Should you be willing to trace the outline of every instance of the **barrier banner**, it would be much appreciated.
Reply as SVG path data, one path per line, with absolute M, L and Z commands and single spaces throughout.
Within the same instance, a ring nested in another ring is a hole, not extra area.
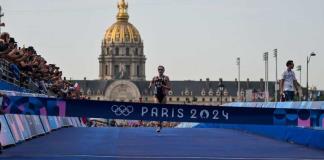
M 45 133 L 44 128 L 38 115 L 34 115 L 30 118 L 32 118 L 36 131 L 37 135 L 40 135 Z
M 38 135 L 36 127 L 36 125 L 32 116 L 33 115 L 26 115 L 26 119 L 27 121 L 31 132 L 31 136 L 33 137 Z
M 323 115 L 324 111 L 318 108 L 314 109 L 287 108 L 259 108 L 251 107 L 211 106 L 189 105 L 161 104 L 136 103 L 103 101 L 81 100 L 70 100 L 35 97 L 28 97 L 10 96 L 3 99 L 3 109 L 6 113 L 39 115 L 77 117 L 89 117 L 96 118 L 119 119 L 140 120 L 157 121 L 170 121 L 193 122 L 202 122 L 240 124 L 258 124 L 271 125 L 275 124 L 284 125 L 293 125 L 297 126 L 299 122 L 308 125 L 308 122 L 312 122 L 311 126 L 316 126 L 322 123 L 321 115 Z M 57 126 L 61 127 L 61 119 Z M 309 121 L 310 117 L 313 121 Z
M 17 116 L 19 115 L 7 114 L 5 116 L 7 120 L 9 127 L 12 133 L 14 139 L 16 143 L 22 141 L 26 140 L 25 139 L 23 132 L 22 130 L 21 132 L 21 128 L 23 128 L 23 126 L 18 127 L 19 123 L 19 118 L 18 120 L 16 116 Z
M 15 144 L 15 141 L 11 134 L 10 128 L 9 127 L 4 116 L 5 115 L 0 115 L 1 130 L 0 135 L 0 140 L 2 145 L 5 146 Z
M 82 122 L 81 118 L 77 117 L 75 117 L 75 121 L 78 127 L 86 127 L 86 124 Z
M 57 117 L 53 116 L 48 116 L 48 121 L 51 129 L 58 129 L 59 127 L 57 120 Z
M 47 116 L 40 116 L 40 119 L 44 127 L 46 133 L 50 132 L 51 130 L 50 125 L 48 121 Z
M 19 116 L 20 120 L 20 121 L 22 124 L 23 128 L 20 129 L 20 130 L 24 136 L 24 139 L 28 139 L 33 137 L 32 136 L 31 131 L 29 127 L 29 123 L 26 118 L 26 116 L 29 116 L 27 115 L 16 115 L 14 116 Z

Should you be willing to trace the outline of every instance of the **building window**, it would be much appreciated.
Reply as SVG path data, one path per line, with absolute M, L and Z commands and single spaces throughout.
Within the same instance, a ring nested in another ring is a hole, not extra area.
M 114 68 L 114 72 L 115 76 L 120 77 L 118 76 L 119 72 L 119 65 L 115 65 Z
M 180 100 L 180 98 L 178 96 L 177 99 L 178 103 Z
M 148 101 L 148 97 L 145 97 L 145 101 L 147 102 Z
M 212 100 L 214 99 L 210 98 L 210 102 L 214 101 Z
M 137 71 L 136 69 L 137 73 L 138 78 L 140 75 L 140 67 L 141 66 L 137 65 Z
M 225 102 L 229 101 L 227 100 L 229 99 L 225 98 Z
M 109 51 L 109 47 L 107 47 L 106 52 L 107 54 L 105 55 L 110 55 Z
M 221 101 L 220 100 L 220 98 L 217 98 L 217 102 Z
M 108 75 L 108 65 L 106 65 L 105 68 L 105 75 Z
M 171 96 L 169 99 L 170 103 L 172 100 Z
M 119 53 L 119 48 L 117 46 L 115 49 L 115 55 L 117 55 L 118 57 Z
M 138 48 L 135 48 L 135 54 L 137 57 L 138 53 Z
M 205 94 L 205 90 L 202 90 L 201 93 L 202 96 L 205 96 L 206 92 Z
M 126 72 L 124 76 L 127 78 L 131 77 L 130 76 L 130 65 L 126 65 Z
M 205 98 L 202 98 L 203 103 L 205 100 Z
M 129 48 L 126 48 L 126 56 L 129 56 Z
M 210 89 L 208 93 L 209 96 L 213 96 L 213 91 Z
M 190 101 L 190 99 L 188 98 L 186 98 L 186 102 L 189 103 Z

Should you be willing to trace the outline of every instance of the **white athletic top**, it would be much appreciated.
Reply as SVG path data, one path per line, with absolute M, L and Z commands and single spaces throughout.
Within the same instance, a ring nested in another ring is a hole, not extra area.
M 288 71 L 290 70 L 285 70 L 287 71 L 283 72 L 281 79 L 285 81 L 284 82 L 283 91 L 294 91 L 294 80 L 296 80 L 295 74 L 292 70 Z

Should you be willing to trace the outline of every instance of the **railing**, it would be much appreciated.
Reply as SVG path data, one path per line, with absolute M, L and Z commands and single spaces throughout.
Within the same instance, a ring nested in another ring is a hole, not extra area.
M 1 77 L 1 79 L 6 81 L 10 83 L 15 85 L 20 86 L 20 82 L 15 78 L 14 74 L 10 69 L 10 62 L 6 61 L 8 60 L 2 59 L 0 57 L 0 72 L 2 72 L 0 79 Z
M 20 79 L 17 79 L 14 74 L 14 73 L 10 68 L 10 67 L 12 64 L 8 61 L 4 59 L 0 58 L 0 80 L 0 84 L 3 86 L 0 86 L 0 89 L 5 90 L 12 90 L 22 92 L 37 92 L 38 90 L 34 83 L 28 83 L 21 81 L 22 74 L 19 75 Z M 4 85 L 1 81 L 3 81 L 7 83 L 9 85 L 4 86 Z M 10 87 L 8 88 L 2 88 L 4 87 Z

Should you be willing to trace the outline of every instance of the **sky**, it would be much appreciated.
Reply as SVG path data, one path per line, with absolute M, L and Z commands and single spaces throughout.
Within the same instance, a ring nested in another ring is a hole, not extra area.
M 294 61 L 295 66 L 302 65 L 301 80 L 301 85 L 306 86 L 306 58 L 312 52 L 316 52 L 316 56 L 311 58 L 309 65 L 309 85 L 324 90 L 324 67 L 322 63 L 324 59 L 324 0 L 319 0 L 171 0 L 126 0 L 129 4 L 128 12 L 130 16 L 129 22 L 133 24 L 139 31 L 144 42 L 144 53 L 147 57 L 146 66 L 146 80 L 157 74 L 157 66 L 161 64 L 165 66 L 167 75 L 173 80 L 195 80 L 204 79 L 216 80 L 220 78 L 224 80 L 233 81 L 238 77 L 238 67 L 235 59 L 240 56 L 241 62 L 241 81 L 248 79 L 258 81 L 265 76 L 265 65 L 263 59 L 263 52 L 269 52 L 269 80 L 275 81 L 275 59 L 273 55 L 273 49 L 278 48 L 278 78 L 285 69 L 285 62 L 290 59 Z M 20 46 L 27 46 L 31 45 L 50 63 L 58 64 L 63 71 L 65 77 L 73 79 L 99 79 L 99 64 L 98 59 L 101 49 L 101 43 L 106 29 L 116 21 L 117 7 L 118 0 L 0 0 L 5 15 L 1 20 L 7 24 L 1 31 L 9 32 L 18 42 Z M 295 71 L 298 82 L 300 75 L 299 71 Z

